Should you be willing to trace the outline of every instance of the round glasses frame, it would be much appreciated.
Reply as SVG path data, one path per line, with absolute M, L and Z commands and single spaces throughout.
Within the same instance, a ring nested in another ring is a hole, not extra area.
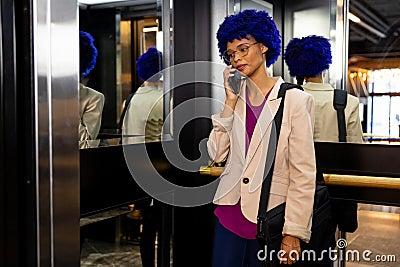
M 233 61 L 237 52 L 241 57 L 242 57 L 246 56 L 250 47 L 255 44 L 258 44 L 258 42 L 253 42 L 255 43 L 244 43 L 237 46 L 235 51 L 230 50 L 226 50 L 223 54 L 222 56 L 225 61 L 225 62 L 229 63 Z

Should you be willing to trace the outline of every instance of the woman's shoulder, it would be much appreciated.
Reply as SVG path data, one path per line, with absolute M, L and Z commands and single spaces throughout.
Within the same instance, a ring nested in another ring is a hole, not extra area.
M 83 95 L 90 97 L 89 96 L 97 98 L 104 98 L 104 95 L 102 93 L 91 88 L 82 84 L 80 84 L 80 94 Z
M 88 87 L 84 87 L 82 91 L 82 88 L 79 93 L 79 100 L 82 106 L 83 105 L 89 105 L 104 106 L 105 98 L 103 94 L 95 90 Z
M 298 88 L 293 88 L 288 90 L 287 89 L 286 96 L 288 98 L 290 98 L 294 100 L 301 101 L 308 101 L 308 100 L 313 98 L 311 94 L 302 90 Z
M 295 113 L 299 112 L 303 112 L 304 110 L 308 110 L 310 111 L 314 105 L 314 100 L 312 95 L 300 89 L 294 88 L 292 89 L 291 89 L 286 92 L 285 107 L 288 106 L 290 110 Z

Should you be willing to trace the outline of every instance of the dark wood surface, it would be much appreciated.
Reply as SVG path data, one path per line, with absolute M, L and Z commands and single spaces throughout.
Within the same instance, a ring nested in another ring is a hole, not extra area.
M 316 157 L 322 172 L 334 174 L 348 174 L 368 176 L 392 177 L 394 179 L 400 179 L 400 146 L 394 145 L 372 144 L 331 143 L 322 143 L 315 143 Z M 360 203 L 366 203 L 386 205 L 400 206 L 400 190 L 375 188 L 335 186 L 330 185 L 329 190 L 332 197 L 337 198 L 355 200 Z

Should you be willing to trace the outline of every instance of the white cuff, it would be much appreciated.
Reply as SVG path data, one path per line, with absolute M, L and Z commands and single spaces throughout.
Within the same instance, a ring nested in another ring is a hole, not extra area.
M 288 222 L 285 219 L 285 222 L 282 235 L 288 235 L 300 238 L 302 240 L 307 243 L 310 241 L 311 234 L 311 230 L 307 229 L 300 225 L 294 223 Z

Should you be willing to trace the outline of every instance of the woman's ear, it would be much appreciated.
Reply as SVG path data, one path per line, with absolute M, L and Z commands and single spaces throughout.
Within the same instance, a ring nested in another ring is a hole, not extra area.
M 263 54 L 267 52 L 268 51 L 268 47 L 267 47 L 263 44 L 262 43 L 261 50 Z

